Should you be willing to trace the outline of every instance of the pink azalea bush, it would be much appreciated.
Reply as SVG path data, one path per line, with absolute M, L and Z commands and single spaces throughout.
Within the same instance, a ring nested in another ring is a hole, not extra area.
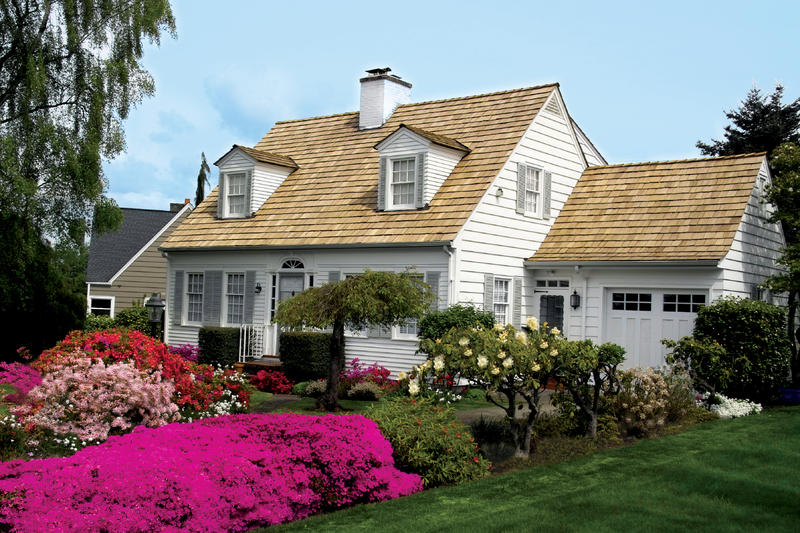
M 3 400 L 18 404 L 24 401 L 29 391 L 41 383 L 42 379 L 40 374 L 29 366 L 15 362 L 13 363 L 0 362 L 0 383 L 5 383 L 14 387 L 17 392 L 7 395 Z
M 25 420 L 41 428 L 49 429 L 60 435 L 73 434 L 83 440 L 105 440 L 111 432 L 121 432 L 137 425 L 157 427 L 180 419 L 177 405 L 171 401 L 176 389 L 172 381 L 163 380 L 159 371 L 149 372 L 137 370 L 131 360 L 107 365 L 101 360 L 77 356 L 51 368 L 50 372 L 43 377 L 41 384 L 29 392 L 29 400 L 39 408 Z M 28 414 L 28 407 L 16 408 L 22 414 Z
M 174 424 L 154 429 L 136 428 L 132 434 L 112 437 L 102 445 L 84 449 L 72 457 L 0 464 L 0 521 L 19 533 L 54 531 L 87 532 L 237 532 L 302 518 L 323 510 L 403 496 L 423 489 L 419 476 L 402 473 L 394 467 L 391 447 L 375 423 L 361 416 L 312 417 L 290 414 L 276 415 L 238 415 L 205 420 L 187 424 Z

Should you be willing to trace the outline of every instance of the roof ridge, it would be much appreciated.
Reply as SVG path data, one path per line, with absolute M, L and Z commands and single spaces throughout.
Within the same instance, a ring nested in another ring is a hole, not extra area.
M 152 209 L 146 208 L 121 207 L 119 208 L 122 209 L 128 210 L 147 211 L 155 212 L 168 213 L 173 213 L 173 211 L 169 210 Z M 174 203 L 180 203 L 178 202 L 171 202 Z M 187 204 L 183 204 L 181 205 L 185 205 Z
M 587 168 L 587 170 L 594 169 L 650 165 L 683 163 L 707 161 L 715 161 L 727 159 L 733 159 L 760 156 L 765 156 L 768 152 L 753 152 L 755 153 L 742 154 L 738 154 L 726 156 L 688 159 L 676 160 L 650 161 L 635 163 L 626 163 L 611 165 L 600 165 Z
M 552 83 L 529 87 L 473 95 L 444 99 L 410 103 L 398 105 L 397 107 L 404 107 L 430 104 L 477 98 L 499 95 L 509 93 L 518 92 L 549 87 L 560 87 L 558 82 Z M 282 124 L 299 122 L 359 114 L 359 110 L 341 113 L 281 121 L 276 121 L 275 124 Z

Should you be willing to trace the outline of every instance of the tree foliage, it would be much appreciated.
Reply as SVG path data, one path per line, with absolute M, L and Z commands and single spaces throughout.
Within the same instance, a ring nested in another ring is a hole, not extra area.
M 0 0 L 0 214 L 4 229 L 0 242 L 7 255 L 0 273 L 0 322 L 15 320 L 54 327 L 52 317 L 57 314 L 83 314 L 81 296 L 84 292 L 82 273 L 85 269 L 85 236 L 90 228 L 97 234 L 119 226 L 123 215 L 115 203 L 104 194 L 108 186 L 102 171 L 102 158 L 111 159 L 125 149 L 123 123 L 129 112 L 143 97 L 153 95 L 154 82 L 141 65 L 145 39 L 158 44 L 162 30 L 175 36 L 175 24 L 168 0 Z M 59 296 L 50 290 L 42 299 L 29 289 L 57 284 Z M 16 329 L 17 338 L 9 342 L 27 342 L 26 336 Z M 75 305 L 61 303 L 62 294 Z
M 206 160 L 205 152 L 201 152 L 201 164 L 197 180 L 197 185 L 195 201 L 195 206 L 199 205 L 205 197 L 205 185 L 208 184 L 210 188 L 211 184 L 208 178 L 208 173 L 210 172 L 210 168 Z
M 293 328 L 333 328 L 331 343 L 331 358 L 326 393 L 318 399 L 318 406 L 330 411 L 336 409 L 338 400 L 339 377 L 344 364 L 344 328 L 359 330 L 375 326 L 386 328 L 404 324 L 409 319 L 419 319 L 431 305 L 435 298 L 429 286 L 425 284 L 417 273 L 411 270 L 399 274 L 388 272 L 375 272 L 367 269 L 364 273 L 333 283 L 307 289 L 280 303 L 273 321 Z
M 780 145 L 786 142 L 800 143 L 800 98 L 789 104 L 783 105 L 782 99 L 785 89 L 781 84 L 777 84 L 774 92 L 768 95 L 762 95 L 760 89 L 754 86 L 749 92 L 739 108 L 724 113 L 732 123 L 724 127 L 724 141 L 712 139 L 711 143 L 697 142 L 696 146 L 705 156 L 725 156 L 766 151 L 769 155 Z

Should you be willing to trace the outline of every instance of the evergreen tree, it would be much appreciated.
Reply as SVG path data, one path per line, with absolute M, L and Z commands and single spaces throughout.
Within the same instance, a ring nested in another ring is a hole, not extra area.
M 209 181 L 207 176 L 210 171 L 210 168 L 206 160 L 206 157 L 202 151 L 201 156 L 201 165 L 197 180 L 197 185 L 195 203 L 195 207 L 201 203 L 205 196 L 205 185 L 207 182 L 210 188 L 211 184 Z

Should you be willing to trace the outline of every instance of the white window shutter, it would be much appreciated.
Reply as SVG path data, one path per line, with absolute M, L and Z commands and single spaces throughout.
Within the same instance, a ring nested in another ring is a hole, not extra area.
M 517 179 L 518 181 L 517 186 L 516 209 L 516 214 L 523 214 L 525 213 L 526 169 L 526 165 L 523 163 L 517 163 L 518 168 L 517 171 Z
M 552 176 L 552 172 L 544 172 L 544 181 L 543 204 L 543 219 L 548 220 L 551 218 L 550 212 L 551 210 L 551 196 Z
M 377 209 L 383 212 L 386 208 L 386 202 L 387 158 L 381 156 L 379 166 L 378 198 L 377 205 Z
M 220 171 L 219 177 L 218 194 L 217 217 L 218 219 L 222 219 L 224 216 L 224 204 L 226 195 L 225 194 L 225 174 Z
M 204 271 L 204 278 L 203 307 L 203 326 L 219 327 L 221 323 L 222 294 L 223 271 Z
M 253 170 L 248 170 L 246 174 L 244 196 L 244 215 L 247 219 L 252 216 L 253 212 L 251 204 L 252 193 L 253 175 Z
M 255 285 L 256 271 L 249 270 L 245 272 L 244 301 L 244 309 L 243 324 L 253 324 L 255 292 Z
M 184 281 L 184 270 L 177 270 L 175 273 L 175 281 L 173 289 L 173 304 L 171 314 L 172 312 L 172 324 L 177 326 L 181 325 L 182 317 L 182 309 Z
M 494 278 L 493 274 L 485 274 L 484 285 L 484 310 L 494 312 L 493 298 Z
M 425 164 L 424 166 L 425 152 L 421 152 L 417 154 L 416 182 L 415 186 L 416 198 L 415 207 L 419 209 L 424 207 L 424 172 Z
M 512 324 L 515 328 L 519 329 L 521 325 L 522 290 L 522 278 L 517 276 L 513 277 L 513 296 L 512 319 Z

